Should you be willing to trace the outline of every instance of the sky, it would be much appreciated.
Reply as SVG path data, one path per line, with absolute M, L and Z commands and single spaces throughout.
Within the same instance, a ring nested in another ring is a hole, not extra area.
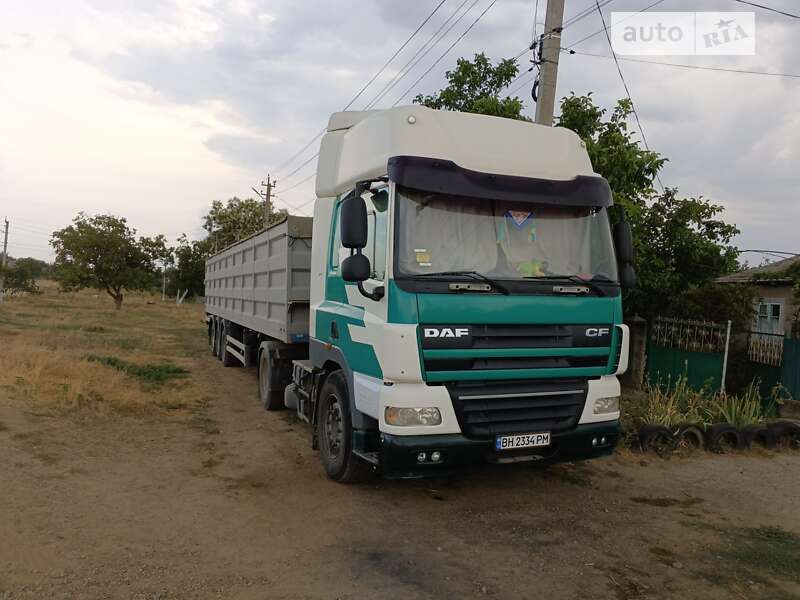
M 284 163 L 325 127 L 329 114 L 342 109 L 442 0 L 328 0 L 324 1 L 256 0 L 0 0 L 0 215 L 10 219 L 9 255 L 52 259 L 48 234 L 65 226 L 80 211 L 121 215 L 142 235 L 202 237 L 201 220 L 213 200 L 249 196 L 270 171 L 278 180 L 276 205 L 298 214 L 311 214 L 314 161 L 291 174 L 318 150 L 318 140 L 288 166 Z M 725 207 L 724 218 L 740 227 L 739 248 L 800 252 L 800 79 L 678 68 L 624 61 L 620 63 L 651 148 L 669 159 L 660 179 L 684 196 L 703 196 Z M 432 18 L 352 106 L 364 108 L 457 8 L 473 7 L 426 57 L 376 105 L 408 104 L 415 93 L 432 93 L 444 85 L 444 73 L 458 57 L 484 52 L 494 60 L 515 56 L 530 44 L 536 0 L 496 0 L 488 12 L 423 79 L 412 85 L 493 0 L 446 0 Z M 800 48 L 796 42 L 800 21 L 730 0 L 663 0 L 656 10 L 756 11 L 756 56 L 657 56 L 644 59 L 711 67 L 800 74 Z M 609 109 L 625 92 L 602 32 L 578 44 L 575 50 L 607 56 L 561 55 L 557 96 L 591 93 L 598 104 Z M 597 11 L 563 30 L 565 47 L 603 29 Z M 639 11 L 653 0 L 615 0 L 602 10 L 609 24 L 611 11 Z M 566 0 L 566 20 L 595 5 L 593 0 Z M 525 77 L 509 89 L 525 100 L 528 114 L 535 112 Z M 799 13 L 797 0 L 764 0 L 757 3 Z M 542 32 L 545 0 L 540 0 L 538 32 Z M 743 258 L 757 264 L 765 257 L 747 253 Z

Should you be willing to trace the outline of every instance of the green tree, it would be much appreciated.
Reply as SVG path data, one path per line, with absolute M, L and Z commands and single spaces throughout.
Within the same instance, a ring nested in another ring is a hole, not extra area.
M 209 239 L 190 241 L 184 233 L 178 240 L 178 244 L 175 249 L 175 266 L 170 270 L 169 279 L 171 288 L 169 292 L 174 293 L 177 291 L 189 290 L 188 295 L 193 296 L 203 296 L 205 285 L 205 262 L 210 253 L 210 244 Z
M 56 254 L 53 270 L 54 277 L 65 290 L 92 288 L 105 291 L 112 297 L 116 310 L 122 306 L 124 296 L 123 291 L 141 290 L 152 287 L 156 270 L 156 262 L 165 252 L 163 235 L 153 239 L 135 237 L 136 231 L 128 226 L 124 218 L 108 215 L 90 216 L 80 212 L 73 220 L 73 224 L 52 234 L 51 242 Z
M 263 200 L 250 198 L 242 199 L 234 197 L 224 202 L 217 200 L 213 201 L 211 208 L 203 220 L 203 228 L 207 231 L 211 249 L 216 252 L 240 240 L 248 237 L 264 229 L 264 205 Z M 284 209 L 271 211 L 270 225 L 286 218 L 288 212 Z
M 29 293 L 36 294 L 40 292 L 36 281 L 41 273 L 41 265 L 47 266 L 46 262 L 31 258 L 18 259 L 13 261 L 3 269 L 0 266 L 0 274 L 3 278 L 3 283 L 4 291 L 12 295 L 20 293 Z
M 519 97 L 501 96 L 502 92 L 515 78 L 518 72 L 516 59 L 502 59 L 495 65 L 483 53 L 475 54 L 473 61 L 463 58 L 458 59 L 455 70 L 446 72 L 448 86 L 433 95 L 418 95 L 413 99 L 414 103 L 441 110 L 448 110 L 489 115 L 520 120 L 531 120 L 522 114 L 523 102 Z
M 656 194 L 654 183 L 666 160 L 658 154 L 644 148 L 629 129 L 628 121 L 632 114 L 632 105 L 629 99 L 619 100 L 609 118 L 604 120 L 607 111 L 595 105 L 590 94 L 579 96 L 572 94 L 561 101 L 561 113 L 556 119 L 556 126 L 564 127 L 575 131 L 583 140 L 595 171 L 607 179 L 614 194 L 615 202 L 625 207 L 629 214 L 636 214 L 645 208 L 646 202 Z

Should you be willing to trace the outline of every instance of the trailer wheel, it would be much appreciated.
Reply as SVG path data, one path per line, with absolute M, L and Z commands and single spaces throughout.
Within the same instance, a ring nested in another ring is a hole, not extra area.
M 285 408 L 283 396 L 280 390 L 273 389 L 278 374 L 270 359 L 268 349 L 264 349 L 260 354 L 259 359 L 258 371 L 259 389 L 259 400 L 266 410 L 271 411 L 279 410 Z
M 352 452 L 352 424 L 349 406 L 349 396 L 344 374 L 340 371 L 333 371 L 326 379 L 320 393 L 317 421 L 317 434 L 322 465 L 328 477 L 340 483 L 356 483 L 368 479 L 372 473 L 370 466 Z
M 217 354 L 217 340 L 218 336 L 217 331 L 217 317 L 212 317 L 209 326 L 209 339 L 211 354 L 215 357 Z

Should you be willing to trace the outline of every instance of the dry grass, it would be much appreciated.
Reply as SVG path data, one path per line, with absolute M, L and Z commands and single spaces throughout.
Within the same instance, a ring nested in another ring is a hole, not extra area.
M 160 297 L 129 294 L 120 312 L 113 309 L 111 298 L 95 292 L 60 293 L 55 285 L 44 283 L 42 295 L 8 298 L 0 307 L 0 396 L 25 402 L 40 409 L 88 409 L 101 413 L 193 408 L 201 399 L 203 390 L 191 379 L 192 355 L 203 350 L 203 311 L 200 305 L 177 306 L 172 302 L 161 303 Z M 189 371 L 188 377 L 158 381 L 137 377 L 137 373 L 178 366 Z M 86 359 L 91 355 L 106 357 L 134 367 L 126 370 L 111 366 L 108 360 L 92 361 Z

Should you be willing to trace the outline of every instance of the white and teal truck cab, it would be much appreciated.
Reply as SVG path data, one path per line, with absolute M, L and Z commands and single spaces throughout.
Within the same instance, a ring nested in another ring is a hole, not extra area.
M 288 406 L 314 425 L 314 442 L 328 476 L 339 481 L 353 481 L 373 470 L 389 476 L 423 476 L 487 462 L 556 461 L 592 458 L 611 453 L 619 437 L 619 379 L 627 366 L 629 334 L 622 320 L 621 289 L 632 284 L 630 229 L 624 221 L 612 228 L 608 213 L 613 199 L 607 182 L 594 172 L 582 141 L 572 131 L 499 118 L 409 106 L 389 110 L 334 113 L 321 143 L 308 270 L 307 337 L 281 340 L 234 322 L 233 313 L 209 309 L 212 346 L 221 321 L 231 350 L 239 349 L 242 363 L 259 362 L 261 399 L 270 408 Z

